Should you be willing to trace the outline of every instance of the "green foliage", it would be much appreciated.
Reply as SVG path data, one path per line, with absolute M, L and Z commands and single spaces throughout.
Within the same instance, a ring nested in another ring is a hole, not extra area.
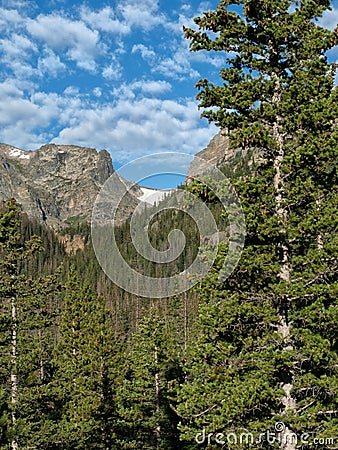
M 189 183 L 186 188 L 187 191 L 207 202 L 215 202 L 217 197 L 213 191 L 200 181 L 194 179 L 189 182 Z
M 33 258 L 35 253 L 41 250 L 41 241 L 37 236 L 33 236 L 28 240 L 22 239 L 21 230 L 21 215 L 19 207 L 14 200 L 10 199 L 2 205 L 0 212 L 0 252 L 1 256 L 0 265 L 0 285 L 1 307 L 0 325 L 1 397 L 1 420 L 3 427 L 1 438 L 3 443 L 11 441 L 12 445 L 28 445 L 32 438 L 29 432 L 36 419 L 40 422 L 43 418 L 42 412 L 32 414 L 32 405 L 40 395 L 50 376 L 50 370 L 51 350 L 53 346 L 55 311 L 55 290 L 57 289 L 55 277 L 40 277 L 33 280 L 26 277 L 20 270 L 23 263 L 28 262 Z
M 228 135 L 233 149 L 255 149 L 262 155 L 262 162 L 250 176 L 233 181 L 245 212 L 247 231 L 246 246 L 235 272 L 224 284 L 218 281 L 217 265 L 198 288 L 201 304 L 195 327 L 199 330 L 198 340 L 190 343 L 186 367 L 186 382 L 181 385 L 178 410 L 181 417 L 181 440 L 189 441 L 193 449 L 195 436 L 205 428 L 211 432 L 239 432 L 244 428 L 256 433 L 272 429 L 277 421 L 282 420 L 292 432 L 307 431 L 313 438 L 322 434 L 334 437 L 337 429 L 337 402 L 333 394 L 337 386 L 337 350 L 335 337 L 337 318 L 337 170 L 337 134 L 338 92 L 333 79 L 335 67 L 327 62 L 325 52 L 338 43 L 338 34 L 322 28 L 314 21 L 329 7 L 329 2 L 251 1 L 220 1 L 217 9 L 195 19 L 199 30 L 185 29 L 186 37 L 191 40 L 191 50 L 227 51 L 226 66 L 220 72 L 222 83 L 220 87 L 203 78 L 197 84 L 202 115 L 222 128 Z M 267 442 L 263 442 L 251 448 L 268 448 Z M 243 448 L 238 444 L 230 448 Z
M 232 140 L 234 147 L 271 146 L 271 129 L 264 124 L 270 124 L 279 114 L 283 119 L 284 125 L 289 132 L 296 132 L 300 135 L 310 128 L 318 119 L 328 121 L 332 115 L 332 111 L 325 106 L 331 91 L 334 67 L 327 64 L 325 52 L 338 43 L 337 34 L 319 27 L 313 19 L 320 16 L 329 6 L 330 2 L 303 2 L 299 7 L 298 2 L 263 0 L 259 2 L 244 0 L 234 2 L 227 0 L 220 1 L 216 11 L 210 11 L 195 19 L 200 32 L 185 27 L 185 37 L 191 40 L 191 51 L 203 50 L 227 52 L 226 65 L 220 73 L 223 84 L 218 86 L 205 79 L 200 80 L 196 86 L 201 92 L 197 96 L 203 109 L 202 115 L 226 130 L 233 131 Z M 277 107 L 274 97 L 276 87 L 281 88 L 281 100 Z M 241 9 L 240 13 L 233 11 L 232 5 L 237 5 Z M 335 97 L 331 99 L 332 104 L 335 108 Z M 289 12 L 291 7 L 295 7 L 295 11 Z
M 330 1 L 244 0 L 221 0 L 216 9 L 196 18 L 197 30 L 184 29 L 193 51 L 225 52 L 225 65 L 220 72 L 220 86 L 204 78 L 196 84 L 203 117 L 216 123 L 229 138 L 234 153 L 223 170 L 235 188 L 245 213 L 247 232 L 245 249 L 234 273 L 224 282 L 218 278 L 228 247 L 226 241 L 220 244 L 214 265 L 207 277 L 191 291 L 174 298 L 157 301 L 138 298 L 124 292 L 104 276 L 96 260 L 89 236 L 89 227 L 78 218 L 71 220 L 65 234 L 85 236 L 86 250 L 68 256 L 53 231 L 23 216 L 13 198 L 0 207 L 0 448 L 28 448 L 61 450 L 82 449 L 201 449 L 195 438 L 202 433 L 263 433 L 261 443 L 225 443 L 222 448 L 276 448 L 263 435 L 281 420 L 296 434 L 309 433 L 309 445 L 318 437 L 336 437 L 338 432 L 337 377 L 338 293 L 337 262 L 338 234 L 337 193 L 338 91 L 333 82 L 334 66 L 327 62 L 326 51 L 338 44 L 338 35 L 320 27 L 315 20 L 329 7 Z M 139 270 L 155 277 L 180 272 L 193 261 L 201 244 L 196 227 L 187 213 L 190 199 L 180 211 L 168 210 L 154 217 L 149 226 L 149 240 L 155 248 L 165 251 L 173 224 L 184 232 L 188 244 L 178 259 L 167 266 L 152 264 L 139 256 L 131 241 L 129 221 L 116 229 L 116 239 L 122 254 Z M 214 193 L 202 181 L 193 180 L 185 189 L 206 202 L 220 228 L 226 231 L 228 221 Z M 202 243 L 205 261 L 210 253 L 207 243 Z M 51 275 L 61 263 L 60 279 Z M 213 441 L 203 447 L 221 448 Z
M 124 377 L 121 381 L 116 393 L 116 397 L 118 413 L 117 428 L 117 444 L 120 449 L 137 449 L 142 448 L 157 449 L 162 448 L 175 449 L 178 441 L 176 422 L 177 418 L 170 407 L 168 385 L 177 363 L 173 358 L 172 350 L 168 344 L 170 344 L 163 320 L 153 312 L 150 316 L 142 320 L 137 331 L 133 336 L 130 349 L 126 359 Z
M 56 433 L 53 444 L 56 448 L 69 449 L 109 448 L 111 436 L 109 428 L 109 409 L 108 402 L 110 390 L 109 363 L 108 357 L 111 357 L 112 347 L 112 337 L 109 327 L 109 315 L 103 298 L 94 296 L 88 285 L 81 286 L 80 282 L 77 278 L 73 269 L 71 269 L 66 287 L 59 327 L 59 336 L 53 358 L 54 373 L 52 382 L 50 387 L 53 393 L 55 407 L 57 411 L 55 427 Z

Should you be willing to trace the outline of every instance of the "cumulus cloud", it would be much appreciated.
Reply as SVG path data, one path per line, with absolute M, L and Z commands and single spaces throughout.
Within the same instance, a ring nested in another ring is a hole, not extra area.
M 46 74 L 56 77 L 63 70 L 68 72 L 72 70 L 67 64 L 69 60 L 74 61 L 79 68 L 93 73 L 99 71 L 106 80 L 119 80 L 123 71 L 122 62 L 117 58 L 126 53 L 123 39 L 132 34 L 138 29 L 148 31 L 154 27 L 161 26 L 168 32 L 172 32 L 176 26 L 181 29 L 183 22 L 189 19 L 181 14 L 176 22 L 171 21 L 159 11 L 159 2 L 152 0 L 120 0 L 115 7 L 107 6 L 94 10 L 83 5 L 77 10 L 79 19 L 67 17 L 65 13 L 55 12 L 48 14 L 40 14 L 36 17 L 30 18 L 21 16 L 18 10 L 3 9 L 3 17 L 0 22 L 9 26 L 13 23 L 20 24 L 20 34 L 15 38 L 4 40 L 3 47 L 8 46 L 5 50 L 9 55 L 7 59 L 9 67 L 14 71 L 16 76 L 24 77 L 39 76 Z M 154 73 L 159 73 L 167 77 L 181 79 L 185 76 L 190 78 L 199 75 L 191 66 L 187 45 L 183 48 L 182 42 L 176 41 L 175 55 L 167 56 L 168 49 L 164 48 L 160 52 L 142 42 L 134 43 L 132 47 L 132 54 L 139 53 L 143 59 L 148 63 Z M 25 70 L 19 69 L 24 55 L 33 50 L 45 53 L 43 57 L 39 57 L 34 66 L 32 61 L 29 68 L 27 63 L 21 65 Z M 106 33 L 115 34 L 115 48 L 112 48 Z M 10 51 L 17 53 L 18 59 L 13 61 L 10 56 Z M 109 54 L 113 54 L 111 62 L 103 61 Z M 26 48 L 22 45 L 27 42 Z
M 169 82 L 162 80 L 155 81 L 149 80 L 141 80 L 143 81 L 138 81 L 133 83 L 131 86 L 134 89 L 140 89 L 144 94 L 148 94 L 157 95 L 170 91 L 172 88 L 171 84 Z
M 95 70 L 96 64 L 95 59 L 99 56 L 102 51 L 102 46 L 100 46 L 100 40 L 98 31 L 89 29 L 82 21 L 73 21 L 55 14 L 49 15 L 40 15 L 35 19 L 30 19 L 27 24 L 27 29 L 31 36 L 41 41 L 54 51 L 66 51 L 68 58 L 76 62 L 78 67 L 91 71 Z
M 205 147 L 215 131 L 214 127 L 198 128 L 199 116 L 195 103 L 189 100 L 179 103 L 175 101 L 149 98 L 118 100 L 113 106 L 107 105 L 94 109 L 83 109 L 76 112 L 76 125 L 65 128 L 52 140 L 57 143 L 76 143 L 80 145 L 99 146 L 110 150 L 114 160 L 122 163 L 132 158 L 159 151 L 181 151 L 194 153 Z
M 144 60 L 150 63 L 152 63 L 156 61 L 156 54 L 154 50 L 150 47 L 148 47 L 143 44 L 134 44 L 132 48 L 132 54 L 138 53 L 139 52 Z
M 175 100 L 163 100 L 149 96 L 155 91 L 165 91 L 171 87 L 165 82 L 154 83 L 151 81 L 144 80 L 133 82 L 130 87 L 124 86 L 131 92 L 141 92 L 142 96 L 123 97 L 122 90 L 112 103 L 100 103 L 100 89 L 96 88 L 97 99 L 90 100 L 74 86 L 69 86 L 62 94 L 37 92 L 29 96 L 10 82 L 0 83 L 0 123 L 2 130 L 2 140 L 20 148 L 34 149 L 47 142 L 80 145 L 108 149 L 111 153 L 114 161 L 123 163 L 132 158 L 159 151 L 180 151 L 194 153 L 205 147 L 215 131 L 213 127 L 208 126 L 200 127 L 199 116 L 195 102 L 189 99 Z
M 330 11 L 325 11 L 322 17 L 318 21 L 321 26 L 325 28 L 327 28 L 333 31 L 337 26 L 338 24 L 338 8 L 332 8 L 332 10 Z
M 100 97 L 102 96 L 102 92 L 101 88 L 97 87 L 96 86 L 93 90 L 93 95 L 94 93 L 95 97 Z
M 123 71 L 123 67 L 115 55 L 111 55 L 111 63 L 103 68 L 102 72 L 102 76 L 106 79 L 109 80 L 117 80 L 121 79 Z
M 5 81 L 7 82 L 0 83 L 0 98 L 3 99 L 14 98 L 18 98 L 22 96 L 23 92 L 16 86 L 9 81 Z
M 0 40 L 0 52 L 2 65 L 12 72 L 17 81 L 18 85 L 22 79 L 29 79 L 40 74 L 34 63 L 34 59 L 38 53 L 38 47 L 30 39 L 20 34 L 14 33 L 7 38 Z
M 48 74 L 54 77 L 55 77 L 59 74 L 58 73 L 63 71 L 67 69 L 66 65 L 62 62 L 61 61 L 59 56 L 55 54 L 52 50 L 48 49 L 47 51 L 46 49 L 45 55 L 39 58 L 38 61 L 38 68 L 42 75 L 43 74 Z
M 13 28 L 15 28 L 19 27 L 24 24 L 25 20 L 16 9 L 10 9 L 0 8 L 0 30 L 13 30 Z
M 142 57 L 149 65 L 153 73 L 158 73 L 169 78 L 178 79 L 185 79 L 186 77 L 193 78 L 199 77 L 199 72 L 192 68 L 190 60 L 191 60 L 187 46 L 183 43 L 179 41 L 174 41 L 172 45 L 174 49 L 170 56 L 167 57 L 155 52 L 153 49 L 142 44 L 137 44 L 133 46 L 132 51 L 133 54 L 140 53 Z
M 2 141 L 9 142 L 19 147 L 25 147 L 28 145 L 35 144 L 37 135 L 36 137 L 34 130 L 48 126 L 53 118 L 57 117 L 57 113 L 54 106 L 51 104 L 48 105 L 37 102 L 32 98 L 26 98 L 23 92 L 9 82 L 0 83 L 0 95 L 1 99 L 0 106 L 0 125 L 2 129 Z
M 11 9 L 11 8 L 20 10 L 21 9 L 23 10 L 28 8 L 32 8 L 36 7 L 36 3 L 35 5 L 34 1 L 28 0 L 2 0 L 2 5 L 4 8 L 8 8 Z
M 76 96 L 80 94 L 80 90 L 79 87 L 75 86 L 69 86 L 64 90 L 64 94 L 68 96 Z
M 141 1 L 137 0 L 123 0 L 118 5 L 117 9 L 124 19 L 130 28 L 137 27 L 142 29 L 148 31 L 153 28 L 166 22 L 165 16 L 161 13 L 159 13 L 159 5 L 157 0 L 145 0 Z
M 159 80 L 155 81 L 153 80 L 146 79 L 142 80 L 137 80 L 130 83 L 123 83 L 119 86 L 113 89 L 112 93 L 115 99 L 134 99 L 138 96 L 139 97 L 156 96 L 172 91 L 172 85 L 168 82 L 164 80 Z
M 92 28 L 106 32 L 116 34 L 122 34 L 122 35 L 130 33 L 131 30 L 129 24 L 117 18 L 114 11 L 111 7 L 107 6 L 100 10 L 96 12 L 85 6 L 81 7 L 81 19 Z
M 181 47 L 170 57 L 163 58 L 153 67 L 153 71 L 155 71 L 169 78 L 178 79 L 185 79 L 187 75 L 190 78 L 198 78 L 200 75 L 198 71 L 192 67 L 191 63 L 185 49 Z
M 9 6 L 11 0 L 4 0 L 0 9 L 0 30 L 3 38 L 0 45 L 3 81 L 0 85 L 0 122 L 3 141 L 22 148 L 34 149 L 48 142 L 75 144 L 109 149 L 115 161 L 121 162 L 156 151 L 181 151 L 194 153 L 205 147 L 215 131 L 214 127 L 201 123 L 196 103 L 184 97 L 190 95 L 185 90 L 184 80 L 200 76 L 194 65 L 206 62 L 189 53 L 187 42 L 181 37 L 183 21 L 193 14 L 188 5 L 180 11 L 184 13 L 178 18 L 178 12 L 161 13 L 158 0 L 118 0 L 107 6 L 96 7 L 84 2 L 79 6 L 73 5 L 71 14 L 59 8 L 61 0 L 48 2 L 48 6 L 36 10 L 28 0 L 17 6 Z M 177 85 L 173 80 L 180 80 Z M 53 88 L 50 81 L 53 77 Z
M 31 52 L 37 52 L 37 46 L 30 40 L 26 37 L 18 34 L 13 34 L 10 38 L 4 39 L 0 42 L 0 46 L 6 58 L 10 60 L 19 56 L 22 58 L 28 58 Z
M 10 81 L 0 83 L 0 125 L 2 128 L 2 140 L 18 147 L 32 149 L 45 143 L 50 141 L 52 132 L 54 125 L 58 130 L 67 124 L 72 124 L 75 111 L 82 108 L 82 101 L 76 93 L 76 89 L 69 88 L 67 92 L 63 95 L 59 95 L 54 93 L 37 92 L 27 96 L 24 91 L 20 89 Z

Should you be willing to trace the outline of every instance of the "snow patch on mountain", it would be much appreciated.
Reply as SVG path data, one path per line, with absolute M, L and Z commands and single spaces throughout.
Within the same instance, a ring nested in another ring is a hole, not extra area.
M 22 151 L 18 149 L 13 149 L 7 154 L 11 157 L 17 157 L 21 159 L 29 159 L 31 155 L 29 154 L 31 153 L 25 153 Z
M 143 191 L 143 195 L 138 197 L 139 201 L 145 202 L 152 205 L 159 202 L 165 198 L 165 196 L 169 195 L 172 190 L 158 190 L 149 188 L 141 187 L 139 188 Z

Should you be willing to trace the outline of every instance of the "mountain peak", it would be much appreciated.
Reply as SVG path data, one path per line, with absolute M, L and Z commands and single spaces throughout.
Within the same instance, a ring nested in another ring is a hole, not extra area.
M 98 152 L 94 149 L 70 145 L 59 145 L 51 143 L 45 145 L 34 151 L 28 151 L 4 144 L 0 144 L 0 199 L 4 200 L 10 197 L 16 198 L 28 216 L 37 218 L 41 221 L 58 228 L 78 220 L 90 220 L 92 208 L 99 190 L 114 171 L 110 155 L 105 149 Z

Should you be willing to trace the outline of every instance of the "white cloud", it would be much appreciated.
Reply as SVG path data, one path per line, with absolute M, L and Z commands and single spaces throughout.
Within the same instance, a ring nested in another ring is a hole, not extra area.
M 13 28 L 16 28 L 23 24 L 25 20 L 19 13 L 16 9 L 10 9 L 0 8 L 0 29 L 7 30 L 13 30 Z
M 192 8 L 190 4 L 184 4 L 181 6 L 181 10 L 185 12 L 191 11 L 191 7 Z
M 91 71 L 95 70 L 96 66 L 95 59 L 102 53 L 103 49 L 99 41 L 99 34 L 97 30 L 90 30 L 83 22 L 77 21 L 72 21 L 64 17 L 52 14 L 53 15 L 40 15 L 34 20 L 30 19 L 27 24 L 27 30 L 33 37 L 40 40 L 44 43 L 51 49 L 55 51 L 67 51 L 68 58 L 76 62 L 78 67 Z
M 155 92 L 164 92 L 170 88 L 170 84 L 164 81 L 139 80 L 123 87 L 132 94 L 128 97 L 124 96 L 123 89 L 115 92 L 118 96 L 110 103 L 101 103 L 100 88 L 95 88 L 96 98 L 91 99 L 74 86 L 69 86 L 62 94 L 39 92 L 29 96 L 10 82 L 0 84 L 0 123 L 2 130 L 2 140 L 18 147 L 33 149 L 52 141 L 57 143 L 83 145 L 98 148 L 106 148 L 111 151 L 113 160 L 123 163 L 130 159 L 154 152 L 171 151 L 179 151 L 195 153 L 205 147 L 210 139 L 215 133 L 215 127 L 201 124 L 196 103 L 188 98 L 178 101 L 147 97 Z M 136 91 L 142 96 L 135 96 Z
M 139 89 L 145 94 L 158 95 L 169 91 L 173 88 L 169 82 L 162 80 L 155 81 L 149 80 L 150 81 L 144 80 L 140 81 L 138 81 L 133 83 L 131 86 L 134 89 Z
M 111 150 L 112 156 L 115 161 L 124 162 L 131 158 L 159 151 L 183 151 L 191 153 L 195 153 L 205 147 L 210 139 L 215 133 L 214 127 L 200 128 L 199 114 L 195 102 L 188 100 L 181 103 L 170 100 L 162 101 L 158 99 L 144 98 L 140 99 L 133 99 L 119 100 L 113 105 L 106 105 L 98 108 L 84 109 L 75 112 L 75 124 L 64 129 L 52 140 L 57 143 L 75 143 L 79 145 L 94 146 Z
M 107 79 L 110 80 L 119 80 L 121 77 L 121 67 L 116 67 L 116 66 L 112 64 L 110 65 L 105 67 L 102 72 L 102 76 Z
M 6 60 L 9 61 L 13 61 L 13 59 L 25 59 L 29 58 L 32 52 L 37 52 L 38 50 L 37 46 L 30 40 L 26 37 L 18 34 L 14 34 L 7 39 L 2 39 L 0 42 L 0 47 L 3 53 Z
M 142 44 L 134 44 L 132 48 L 132 54 L 139 52 L 144 60 L 150 63 L 153 63 L 156 59 L 156 54 L 154 50 L 153 49 Z
M 39 58 L 38 63 L 38 68 L 42 75 L 43 74 L 48 74 L 54 77 L 56 77 L 57 76 L 59 72 L 65 71 L 67 69 L 66 65 L 62 62 L 61 61 L 59 56 L 55 54 L 52 50 L 47 50 L 45 55 L 44 56 Z
M 162 13 L 159 13 L 159 6 L 157 0 L 124 0 L 120 2 L 117 8 L 118 12 L 124 17 L 125 21 L 130 28 L 138 27 L 144 30 L 148 31 L 156 26 L 163 24 L 167 21 L 165 17 Z
M 14 98 L 18 98 L 22 96 L 23 92 L 16 86 L 9 81 L 5 81 L 7 82 L 0 83 L 0 98 L 3 99 Z
M 26 0 L 2 0 L 2 3 L 5 8 L 22 9 L 28 8 L 32 8 L 36 7 L 36 4 L 34 4 L 34 1 Z
M 81 101 L 73 97 L 69 99 L 67 96 L 63 97 L 53 93 L 48 94 L 43 92 L 39 92 L 27 97 L 24 92 L 12 83 L 8 81 L 0 84 L 0 125 L 2 130 L 1 137 L 4 142 L 23 148 L 33 149 L 38 147 L 49 141 L 51 137 L 49 129 L 55 124 L 59 127 L 70 123 L 75 111 L 81 107 Z
M 189 15 L 189 17 L 184 14 L 179 14 L 178 20 L 174 22 L 173 21 L 169 22 L 166 24 L 166 28 L 176 33 L 176 34 L 181 35 L 183 31 L 183 26 L 192 28 L 196 27 L 196 26 L 193 20 L 194 15 Z M 189 8 L 189 12 L 191 10 L 190 6 Z
M 110 80 L 117 80 L 121 79 L 123 71 L 123 67 L 115 55 L 111 55 L 111 63 L 105 67 L 104 67 L 102 71 L 102 75 L 105 79 Z
M 33 130 L 47 126 L 55 115 L 58 116 L 51 102 L 49 105 L 37 102 L 31 98 L 25 98 L 23 92 L 9 83 L 5 82 L 0 84 L 0 95 L 1 99 L 0 106 L 0 123 L 2 130 L 2 139 L 5 142 L 14 142 L 18 146 L 25 146 L 33 141 L 35 137 Z
M 119 99 L 120 98 L 125 100 L 127 99 L 131 100 L 136 98 L 136 93 L 140 93 L 142 97 L 151 96 L 155 96 L 163 94 L 172 90 L 172 86 L 169 82 L 162 80 L 156 80 L 158 81 L 144 79 L 146 80 L 137 80 L 129 84 L 123 83 L 118 87 L 113 89 L 112 93 L 115 99 Z
M 49 126 L 51 122 L 58 118 L 62 109 L 65 107 L 66 103 L 65 99 L 58 95 L 54 93 L 37 92 L 29 97 L 29 100 L 31 104 L 38 108 L 39 113 L 37 116 L 39 120 L 39 126 L 42 127 Z M 39 114 L 43 114 L 43 119 L 42 121 Z
M 123 83 L 117 87 L 112 88 L 112 94 L 114 99 L 117 99 L 122 98 L 126 100 L 131 100 L 136 98 L 136 96 L 131 84 Z
M 160 53 L 156 53 L 153 49 L 142 44 L 137 44 L 133 46 L 132 51 L 133 54 L 139 52 L 144 60 L 149 64 L 153 73 L 159 73 L 169 78 L 176 79 L 185 79 L 187 76 L 191 78 L 199 77 L 199 72 L 192 68 L 190 61 L 191 57 L 185 43 L 174 41 L 172 45 L 173 49 L 175 49 L 171 55 L 167 57 L 162 56 Z
M 198 71 L 192 67 L 189 53 L 184 46 L 178 47 L 172 56 L 159 60 L 156 65 L 152 67 L 153 72 L 157 72 L 169 78 L 178 79 L 184 79 L 188 76 L 190 78 L 198 78 L 200 75 Z
M 325 11 L 323 15 L 319 20 L 318 22 L 322 27 L 330 29 L 332 31 L 337 27 L 338 23 L 338 8 L 332 8 L 332 11 Z
M 17 84 L 19 84 L 21 80 L 27 80 L 39 74 L 38 69 L 34 65 L 33 61 L 38 51 L 38 47 L 30 40 L 26 37 L 19 34 L 12 34 L 8 38 L 0 40 L 0 53 L 3 66 L 5 66 L 13 72 L 14 76 L 17 80 Z
M 226 56 L 224 52 L 209 52 L 205 51 L 194 52 L 190 52 L 189 55 L 189 61 L 204 64 L 210 64 L 210 65 L 220 69 L 224 66 L 225 62 L 225 58 L 227 55 Z
M 188 42 L 182 38 L 182 23 L 188 24 L 184 15 L 176 20 L 178 12 L 167 13 L 172 19 L 161 13 L 158 0 L 118 0 L 110 5 L 92 9 L 88 6 L 73 7 L 73 17 L 60 9 L 60 0 L 56 0 L 48 13 L 38 15 L 36 7 L 8 10 L 0 9 L 0 29 L 5 31 L 0 49 L 3 66 L 3 78 L 10 72 L 12 79 L 0 84 L 0 121 L 2 132 L 1 139 L 15 146 L 33 149 L 51 141 L 110 149 L 114 160 L 124 162 L 131 158 L 158 151 L 181 151 L 194 153 L 204 148 L 215 133 L 215 128 L 200 121 L 196 103 L 188 99 L 163 99 L 167 97 L 173 98 L 183 92 L 184 85 L 180 85 L 176 93 L 175 84 L 168 81 L 174 79 L 182 80 L 200 77 L 193 64 L 207 62 L 202 56 L 188 52 Z M 50 92 L 50 84 L 44 84 L 49 77 L 60 78 L 55 80 L 55 92 Z M 187 4 L 183 13 L 190 16 L 192 10 Z M 79 68 L 90 72 L 85 78 Z M 151 30 L 155 32 L 156 36 L 145 34 Z M 105 102 L 110 94 L 110 103 Z
M 209 11 L 210 10 L 215 9 L 215 7 L 211 1 L 203 1 L 199 4 L 198 9 L 199 14 L 200 14 L 205 11 Z
M 64 90 L 64 94 L 68 96 L 75 96 L 79 95 L 80 92 L 79 87 L 75 86 L 69 86 Z
M 97 87 L 93 89 L 93 93 L 95 97 L 99 97 L 98 98 L 102 96 L 102 92 L 101 88 Z
M 116 18 L 114 10 L 111 7 L 107 6 L 97 12 L 93 11 L 87 7 L 83 6 L 81 9 L 81 19 L 91 27 L 91 28 L 114 34 L 122 34 L 122 35 L 130 33 L 130 27 L 124 22 Z
M 28 86 L 34 86 L 34 83 L 30 80 L 39 75 L 39 71 L 30 64 L 20 60 L 14 59 L 13 61 L 7 64 L 13 72 L 16 79 L 16 84 L 23 89 Z M 21 80 L 28 80 L 26 84 Z

